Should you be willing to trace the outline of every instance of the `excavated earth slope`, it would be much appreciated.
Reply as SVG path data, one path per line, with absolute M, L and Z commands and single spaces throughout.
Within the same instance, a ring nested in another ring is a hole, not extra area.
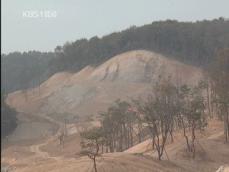
M 173 81 L 180 84 L 184 83 L 191 84 L 195 84 L 202 77 L 202 73 L 200 69 L 187 65 L 181 63 L 177 61 L 169 59 L 159 54 L 143 50 L 137 50 L 124 53 L 116 56 L 99 66 L 95 68 L 88 66 L 77 73 L 69 73 L 65 72 L 56 74 L 36 88 L 23 91 L 18 91 L 9 95 L 7 99 L 7 103 L 18 111 L 30 114 L 37 114 L 44 113 L 49 115 L 53 118 L 58 119 L 67 118 L 72 122 L 78 116 L 82 116 L 95 114 L 106 109 L 113 102 L 117 99 L 122 99 L 127 100 L 132 97 L 144 96 L 145 95 L 152 91 L 152 84 L 156 82 L 159 77 L 166 77 L 171 76 Z

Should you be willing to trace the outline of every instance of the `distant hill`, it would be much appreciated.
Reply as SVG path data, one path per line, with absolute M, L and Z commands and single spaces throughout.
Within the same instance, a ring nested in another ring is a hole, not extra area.
M 229 47 L 229 21 L 222 18 L 209 21 L 208 20 L 193 22 L 180 22 L 172 20 L 153 22 L 153 23 L 138 27 L 134 26 L 120 32 L 116 32 L 99 38 L 96 36 L 88 40 L 86 39 L 82 39 L 71 43 L 67 43 L 62 46 L 57 46 L 55 50 L 57 54 L 57 59 L 53 62 L 53 66 L 58 71 L 64 71 L 68 70 L 77 71 L 88 65 L 97 65 L 118 54 L 131 50 L 142 49 L 153 51 L 176 59 L 182 62 L 199 66 L 205 66 L 214 58 L 217 51 L 222 48 Z
M 134 26 L 120 32 L 116 32 L 99 38 L 96 36 L 88 40 L 86 39 L 81 39 L 71 43 L 66 43 L 65 45 L 56 47 L 54 52 L 45 53 L 33 51 L 21 53 L 17 52 L 11 53 L 6 55 L 2 55 L 2 82 L 2 91 L 7 93 L 18 90 L 34 87 L 46 80 L 52 75 L 58 72 L 67 71 L 71 71 L 76 72 L 89 65 L 93 66 L 97 66 L 101 64 L 116 55 L 130 50 L 143 49 L 156 52 L 185 63 L 200 66 L 205 66 L 214 58 L 217 51 L 222 48 L 229 47 L 229 21 L 222 18 L 209 21 L 208 20 L 193 22 L 180 22 L 171 20 L 155 22 L 139 27 Z

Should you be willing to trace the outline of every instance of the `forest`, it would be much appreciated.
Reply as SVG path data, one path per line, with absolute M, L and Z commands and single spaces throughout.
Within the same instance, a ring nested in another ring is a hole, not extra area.
M 113 57 L 114 55 L 131 50 L 144 49 L 156 52 L 165 55 L 169 58 L 173 58 L 182 62 L 205 68 L 212 62 L 219 50 L 224 48 L 229 47 L 229 21 L 223 18 L 218 19 L 193 22 L 180 22 L 173 20 L 160 21 L 138 27 L 134 26 L 122 31 L 109 34 L 100 38 L 96 36 L 89 39 L 80 39 L 73 42 L 68 42 L 61 46 L 57 46 L 53 52 L 39 52 L 35 51 L 23 52 L 14 52 L 7 54 L 1 54 L 2 76 L 2 84 L 1 93 L 2 97 L 11 92 L 18 90 L 22 90 L 38 86 L 52 75 L 62 71 L 76 72 L 88 65 L 96 66 Z M 8 114 L 11 114 L 11 111 L 2 109 L 2 118 L 7 119 Z M 3 131 L 9 130 L 5 127 L 5 120 L 2 120 Z M 13 115 L 12 118 L 14 123 L 15 115 Z
M 96 36 L 89 39 L 80 39 L 73 42 L 68 42 L 61 46 L 57 46 L 53 52 L 39 52 L 35 51 L 23 52 L 14 52 L 1 55 L 2 63 L 2 80 L 4 92 L 12 92 L 16 90 L 25 89 L 37 86 L 44 81 L 57 72 L 65 71 L 76 72 L 88 65 L 96 66 L 111 58 L 115 55 L 131 50 L 143 49 L 153 51 L 165 55 L 169 58 L 173 58 L 183 62 L 198 66 L 205 67 L 211 62 L 216 55 L 217 51 L 223 48 L 229 47 L 229 21 L 223 18 L 218 19 L 193 22 L 180 22 L 172 20 L 153 22 L 153 23 L 138 27 L 134 26 L 120 32 L 115 32 L 100 38 Z
M 67 43 L 63 46 L 56 46 L 55 52 L 57 55 L 57 59 L 53 63 L 54 68 L 58 71 L 61 70 L 71 70 L 76 71 L 88 65 L 97 65 L 107 60 L 115 55 L 131 50 L 142 49 L 148 50 L 160 53 L 167 56 L 169 58 L 174 58 L 185 63 L 187 63 L 199 66 L 206 66 L 214 57 L 219 49 L 225 48 L 229 46 L 229 21 L 220 18 L 220 19 L 209 21 L 198 21 L 194 23 L 188 22 L 180 22 L 171 20 L 155 22 L 139 27 L 133 26 L 123 31 L 110 34 L 103 37 L 102 38 L 94 37 L 88 40 L 84 39 L 78 40 L 72 43 Z

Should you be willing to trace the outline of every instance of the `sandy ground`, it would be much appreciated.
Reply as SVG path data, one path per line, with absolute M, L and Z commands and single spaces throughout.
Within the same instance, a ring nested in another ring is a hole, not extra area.
M 112 153 L 104 154 L 98 158 L 98 171 L 113 172 L 119 171 L 127 172 L 138 171 L 143 172 L 162 171 L 175 172 L 179 171 L 184 172 L 188 171 L 205 172 L 211 172 L 215 171 L 221 166 L 225 167 L 229 162 L 229 144 L 225 144 L 223 140 L 222 123 L 216 120 L 209 122 L 209 126 L 204 133 L 198 135 L 197 150 L 197 154 L 194 160 L 186 153 L 184 140 L 181 136 L 180 132 L 176 132 L 174 143 L 167 142 L 166 151 L 168 156 L 164 155 L 163 157 L 163 161 L 158 161 L 156 152 L 151 150 L 149 139 L 121 153 Z M 57 172 L 68 172 L 75 171 L 80 172 L 93 171 L 92 161 L 85 157 L 80 157 L 76 155 L 80 149 L 79 144 L 80 140 L 77 133 L 68 136 L 65 141 L 65 147 L 61 148 L 56 138 L 60 130 L 56 134 L 51 137 L 46 139 L 43 143 L 35 144 L 28 147 L 20 146 L 9 147 L 8 149 L 3 150 L 2 159 L 2 163 L 6 164 L 16 171 L 21 172 L 42 172 L 50 171 Z M 16 156 L 15 152 L 19 153 Z

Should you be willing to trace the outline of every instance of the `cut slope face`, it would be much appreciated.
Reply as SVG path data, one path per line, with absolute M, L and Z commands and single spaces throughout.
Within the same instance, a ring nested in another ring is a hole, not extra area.
M 199 77 L 199 71 L 193 71 L 198 69 L 196 69 L 187 65 L 182 64 L 176 61 L 171 60 L 159 54 L 148 51 L 138 50 L 140 51 L 130 51 L 114 57 L 97 68 L 94 71 L 89 78 L 99 81 L 113 81 L 136 82 L 142 82 L 147 83 L 154 82 L 160 76 L 169 76 L 179 79 L 183 82 L 187 83 L 187 82 L 191 83 Z
M 89 66 L 77 73 L 58 73 L 53 76 L 42 84 L 37 88 L 24 91 L 18 91 L 9 95 L 7 99 L 7 103 L 21 112 L 30 113 L 44 113 L 56 119 L 67 118 L 73 120 L 75 116 L 81 116 L 95 114 L 107 108 L 113 102 L 117 99 L 128 99 L 131 97 L 143 96 L 149 93 L 152 89 L 152 84 L 156 82 L 159 77 L 166 77 L 170 76 L 175 83 L 180 83 L 195 84 L 202 77 L 202 73 L 199 69 L 167 58 L 159 54 L 143 50 L 137 50 L 124 53 L 116 56 L 96 68 L 89 67 Z

